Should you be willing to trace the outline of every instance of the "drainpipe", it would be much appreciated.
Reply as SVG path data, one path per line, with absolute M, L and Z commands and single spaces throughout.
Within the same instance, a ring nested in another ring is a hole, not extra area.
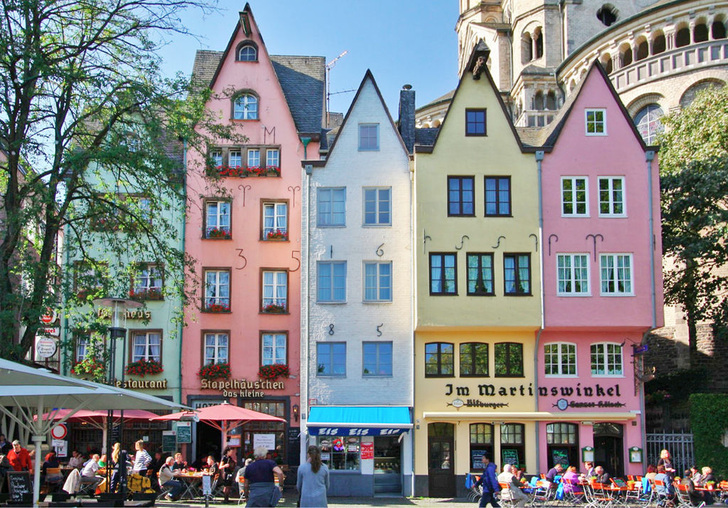
M 539 269 L 540 275 L 541 311 L 541 322 L 540 327 L 536 336 L 534 356 L 534 376 L 535 398 L 535 411 L 538 412 L 539 368 L 538 358 L 540 347 L 540 339 L 545 327 L 545 301 L 544 278 L 543 232 L 543 198 L 542 175 L 542 163 L 545 155 L 544 151 L 536 151 L 535 156 L 537 165 L 538 185 L 539 236 L 538 245 L 541 245 L 541 260 Z M 540 429 L 541 422 L 537 421 L 536 442 L 536 449 L 537 467 L 539 467 L 540 461 Z
M 309 324 L 310 318 L 310 223 L 311 176 L 314 167 L 310 164 L 305 164 L 303 177 L 305 192 L 305 206 L 302 212 L 302 226 L 301 239 L 306 244 L 302 246 L 303 256 L 301 267 L 302 271 L 301 278 L 302 293 L 301 310 L 301 334 L 300 341 L 301 345 L 300 356 L 300 430 L 300 464 L 305 463 L 307 450 L 307 421 L 309 405 L 309 371 L 310 365 L 309 354 L 310 328 Z M 310 138 L 302 138 L 305 150 Z
M 179 347 L 179 365 L 180 373 L 179 377 L 178 400 L 179 403 L 185 403 L 182 399 L 183 390 L 182 385 L 182 365 L 183 339 L 184 319 L 180 319 L 178 327 L 178 334 L 180 342 Z M 183 142 L 183 162 L 185 170 L 182 183 L 184 191 L 184 197 L 186 202 L 186 180 L 187 158 L 187 141 L 186 138 Z M 185 220 L 185 213 L 181 213 L 181 246 L 183 253 L 185 250 L 186 235 Z M 181 300 L 179 304 L 184 304 Z

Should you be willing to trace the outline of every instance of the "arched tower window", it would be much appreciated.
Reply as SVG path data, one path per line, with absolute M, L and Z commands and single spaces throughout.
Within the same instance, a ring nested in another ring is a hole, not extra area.
M 655 55 L 662 53 L 666 50 L 666 39 L 664 33 L 658 33 L 653 40 L 652 47 L 652 54 Z
M 686 46 L 690 44 L 690 29 L 687 27 L 683 27 L 677 31 L 675 39 L 676 47 L 682 47 Z
M 649 56 L 649 47 L 647 39 L 641 39 L 637 46 L 636 61 L 643 60 Z
M 258 61 L 258 54 L 257 45 L 252 41 L 242 41 L 238 46 L 236 50 L 236 61 L 241 61 L 245 62 Z
M 660 133 L 664 130 L 661 120 L 663 113 L 662 109 L 656 104 L 649 104 L 640 110 L 635 117 L 634 121 L 638 131 L 644 140 L 646 144 L 651 145 L 655 144 L 657 136 Z
M 620 47 L 620 58 L 621 66 L 623 67 L 627 66 L 631 64 L 633 60 L 632 48 L 629 44 L 625 44 Z
M 534 53 L 536 59 L 543 57 L 543 35 L 542 30 L 539 26 L 534 32 Z
M 696 43 L 708 41 L 709 37 L 709 33 L 707 25 L 703 23 L 696 25 L 694 30 L 693 37 L 694 42 Z
M 522 35 L 521 41 L 521 57 L 522 64 L 526 64 L 533 59 L 532 44 L 532 39 L 530 34 L 527 32 Z
M 726 27 L 722 21 L 717 20 L 712 23 L 711 30 L 712 39 L 716 40 L 717 39 L 722 39 L 726 38 Z
M 553 111 L 557 109 L 556 102 L 556 95 L 554 91 L 550 91 L 547 93 L 546 100 L 546 105 L 545 109 Z
M 612 59 L 610 54 L 606 54 L 601 57 L 600 62 L 604 68 L 607 74 L 611 74 L 613 70 L 613 66 Z

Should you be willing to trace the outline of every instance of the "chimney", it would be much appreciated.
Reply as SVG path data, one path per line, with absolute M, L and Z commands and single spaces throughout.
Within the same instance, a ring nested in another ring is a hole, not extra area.
M 409 153 L 413 153 L 413 149 L 415 142 L 415 92 L 410 84 L 405 84 L 400 92 L 399 111 L 399 131 L 406 147 Z

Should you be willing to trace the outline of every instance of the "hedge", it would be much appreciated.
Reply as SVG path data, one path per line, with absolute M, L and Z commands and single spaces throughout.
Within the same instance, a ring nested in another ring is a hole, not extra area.
M 728 477 L 728 449 L 723 444 L 723 438 L 728 428 L 728 394 L 694 394 L 689 397 L 690 405 L 690 419 L 694 442 L 695 459 L 698 467 L 711 466 L 715 475 L 719 480 Z

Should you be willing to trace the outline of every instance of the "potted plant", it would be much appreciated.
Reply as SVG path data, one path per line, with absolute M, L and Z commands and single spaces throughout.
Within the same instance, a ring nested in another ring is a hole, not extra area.
M 210 364 L 203 365 L 198 372 L 198 376 L 202 379 L 210 380 L 221 379 L 229 379 L 231 375 L 229 363 L 208 363 Z
M 288 235 L 287 231 L 279 230 L 281 229 L 275 229 L 277 230 L 272 230 L 267 233 L 266 235 L 266 239 L 269 240 L 286 240 L 288 239 Z
M 264 306 L 262 310 L 263 310 L 264 313 L 272 313 L 281 314 L 286 312 L 286 309 L 285 304 L 269 304 Z
M 214 227 L 207 230 L 207 239 L 231 239 L 232 237 L 231 232 L 228 228 Z
M 163 296 L 161 288 L 149 288 L 145 289 L 133 289 L 129 291 L 129 298 L 136 300 L 162 300 Z
M 206 303 L 204 310 L 208 312 L 215 313 L 223 313 L 230 312 L 230 308 L 229 304 L 225 303 Z
M 274 166 L 270 166 L 266 167 L 267 174 L 270 176 L 274 176 L 279 177 L 281 176 L 281 172 L 280 167 Z
M 260 367 L 258 375 L 261 379 L 270 380 L 274 380 L 280 377 L 284 377 L 288 378 L 290 374 L 289 366 L 282 364 L 273 364 L 271 365 L 264 365 Z
M 95 358 L 86 358 L 81 361 L 74 364 L 71 370 L 72 373 L 78 375 L 90 375 L 96 382 L 104 379 L 106 367 L 105 363 Z
M 142 359 L 138 361 L 129 363 L 126 367 L 125 371 L 127 375 L 137 375 L 143 377 L 146 375 L 155 375 L 163 372 L 163 366 L 161 362 L 154 360 L 148 360 Z

